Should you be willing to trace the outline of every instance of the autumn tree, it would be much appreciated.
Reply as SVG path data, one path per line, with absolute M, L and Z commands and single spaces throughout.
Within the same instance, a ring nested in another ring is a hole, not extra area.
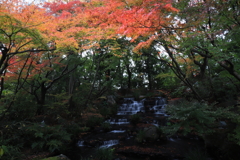
M 26 6 L 22 1 L 12 1 L 4 1 L 1 6 L 0 21 L 1 28 L 0 31 L 0 40 L 1 54 L 2 54 L 0 62 L 1 87 L 1 94 L 4 89 L 4 81 L 5 75 L 6 77 L 8 73 L 7 68 L 13 64 L 10 63 L 11 59 L 16 59 L 21 55 L 25 55 L 31 52 L 54 50 L 56 47 L 48 47 L 46 39 L 36 30 L 36 27 L 43 27 L 41 26 L 45 21 L 40 22 L 36 20 L 33 20 L 37 15 L 43 18 L 44 16 L 43 10 L 35 6 Z M 13 63 L 17 63 L 16 61 Z
M 239 4 L 235 1 L 228 2 L 222 1 L 182 1 L 174 3 L 175 8 L 172 7 L 173 1 L 121 1 L 109 2 L 102 1 L 103 5 L 97 9 L 102 9 L 100 13 L 108 13 L 108 19 L 104 19 L 105 15 L 100 19 L 104 21 L 98 21 L 98 26 L 112 26 L 115 30 L 116 33 L 131 37 L 133 43 L 138 37 L 147 37 L 147 40 L 139 42 L 133 51 L 141 54 L 143 48 L 148 48 L 153 42 L 160 50 L 161 54 L 167 54 L 170 59 L 165 59 L 162 57 L 158 60 L 163 61 L 172 69 L 175 74 L 192 92 L 199 101 L 205 98 L 197 91 L 196 82 L 201 79 L 206 79 L 211 71 L 212 66 L 209 66 L 209 64 L 215 65 L 217 63 L 225 69 L 238 80 L 238 76 L 233 63 L 229 58 L 229 54 L 218 54 L 227 49 L 221 44 L 229 44 L 232 48 L 233 40 L 235 45 L 238 41 L 238 39 L 232 35 L 238 32 L 239 17 L 237 12 Z M 233 51 L 228 49 L 232 54 L 236 53 L 236 45 Z M 113 10 L 112 10 L 105 6 L 117 7 Z M 230 9 L 230 13 L 226 11 Z
M 12 93 L 17 94 L 18 91 L 23 90 L 27 93 L 35 96 L 39 108 L 37 114 L 43 113 L 44 109 L 46 95 L 48 90 L 52 89 L 52 86 L 63 77 L 67 75 L 71 72 L 76 69 L 81 62 L 76 60 L 80 60 L 79 56 L 80 50 L 76 39 L 71 36 L 73 35 L 65 32 L 61 34 L 61 27 L 65 27 L 62 25 L 70 25 L 65 23 L 68 16 L 57 17 L 47 13 L 45 9 L 37 6 L 33 4 L 29 5 L 24 4 L 22 1 L 13 1 L 4 1 L 2 6 L 1 19 L 1 51 L 2 55 L 0 63 L 1 71 L 0 69 L 1 79 L 1 94 L 4 89 L 4 80 L 7 79 L 9 83 L 11 82 L 14 84 L 10 87 L 16 86 Z M 10 109 L 11 103 L 8 108 Z M 12 101 L 13 103 L 14 97 Z

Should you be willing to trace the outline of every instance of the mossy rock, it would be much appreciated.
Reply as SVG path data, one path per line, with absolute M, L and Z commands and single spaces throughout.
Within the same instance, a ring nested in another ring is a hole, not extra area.
M 158 131 L 156 126 L 150 126 L 146 128 L 144 128 L 145 135 L 145 139 L 149 141 L 156 141 L 159 137 Z
M 71 160 L 69 158 L 64 155 L 60 154 L 62 155 L 60 155 L 54 157 L 50 157 L 42 159 L 40 160 Z

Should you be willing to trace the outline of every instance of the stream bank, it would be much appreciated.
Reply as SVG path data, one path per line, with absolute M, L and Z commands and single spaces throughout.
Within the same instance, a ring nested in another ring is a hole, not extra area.
M 184 159 L 187 153 L 192 150 L 198 150 L 202 153 L 204 146 L 203 140 L 196 136 L 189 136 L 185 137 L 179 136 L 166 137 L 162 132 L 162 127 L 167 124 L 166 118 L 169 116 L 165 112 L 165 107 L 167 103 L 166 99 L 161 97 L 147 98 L 137 101 L 133 98 L 129 97 L 130 98 L 124 98 L 118 108 L 117 114 L 116 115 L 105 120 L 105 126 L 98 126 L 91 130 L 92 131 L 83 136 L 79 140 L 75 145 L 74 152 L 67 156 L 72 160 L 86 159 L 94 156 L 100 148 L 108 148 L 114 150 L 114 159 L 119 160 L 149 160 L 153 159 L 170 160 L 180 160 Z

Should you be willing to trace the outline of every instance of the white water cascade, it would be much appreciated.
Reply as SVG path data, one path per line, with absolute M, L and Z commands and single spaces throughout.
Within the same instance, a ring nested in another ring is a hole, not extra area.
M 104 140 L 103 145 L 102 145 L 98 148 L 108 148 L 114 145 L 117 145 L 119 142 L 119 140 L 107 140 L 109 141 L 105 141 Z
M 140 101 L 135 101 L 134 98 L 124 98 L 123 104 L 119 107 L 117 115 L 131 115 L 135 114 L 139 112 L 145 113 L 145 107 L 147 106 L 144 106 L 145 102 L 149 100 L 145 99 L 144 99 Z M 165 112 L 166 99 L 161 97 L 157 97 L 153 99 L 155 102 L 155 104 L 149 109 L 152 111 L 156 114 L 161 115 L 166 115 Z

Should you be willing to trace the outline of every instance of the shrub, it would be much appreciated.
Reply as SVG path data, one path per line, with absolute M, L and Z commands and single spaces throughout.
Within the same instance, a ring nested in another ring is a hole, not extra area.
M 67 117 L 70 113 L 68 107 L 69 98 L 71 98 L 65 93 L 62 93 L 58 94 L 49 94 L 48 97 L 48 103 L 46 104 L 44 108 L 46 108 L 45 113 L 51 116 L 52 117 L 56 117 L 56 115 L 60 115 L 62 117 Z
M 116 115 L 118 111 L 118 105 L 116 104 L 112 105 L 110 105 L 111 115 Z
M 90 116 L 92 117 L 88 117 L 86 124 L 86 126 L 92 128 L 96 126 L 101 124 L 103 122 L 103 118 L 102 117 L 94 116 Z
M 65 144 L 71 140 L 71 134 L 67 133 L 67 131 L 63 129 L 61 125 L 51 126 L 42 126 L 36 123 L 32 125 L 27 127 L 28 135 L 26 135 L 32 143 L 31 147 L 34 149 L 41 150 L 48 150 L 51 152 L 53 152 L 61 149 L 64 145 Z
M 23 158 L 23 154 L 20 152 L 20 148 L 16 147 L 18 146 L 8 145 L 3 145 L 1 146 L 0 147 L 0 159 L 3 160 L 12 160 L 19 159 Z M 1 140 L 0 143 L 2 144 Z
M 113 115 L 117 114 L 118 108 L 118 106 L 116 105 L 111 104 L 111 106 L 109 103 L 108 105 L 102 106 L 98 106 L 99 111 L 100 113 L 103 117 L 108 118 L 112 115 Z
M 6 114 L 10 119 L 18 121 L 29 119 L 35 116 L 37 110 L 37 106 L 33 96 L 24 92 L 18 92 L 14 98 L 14 95 L 10 95 L 7 97 L 2 98 L 0 101 L 0 113 L 7 110 L 7 112 Z M 14 99 L 13 103 L 10 102 Z M 6 109 L 7 108 L 9 109 Z
M 99 110 L 100 112 L 100 113 L 103 117 L 108 118 L 111 113 L 111 109 L 108 107 L 103 107 Z
M 141 116 L 137 114 L 133 114 L 135 115 L 131 115 L 130 118 L 130 122 L 131 124 L 135 125 L 139 123 L 141 119 Z
M 232 133 L 228 135 L 229 139 L 235 143 L 240 146 L 240 115 L 239 117 L 240 112 L 240 108 L 239 103 L 234 109 L 235 113 L 237 113 L 235 117 L 232 118 L 232 122 L 234 123 L 231 123 L 231 126 L 233 131 Z
M 215 130 L 218 126 L 218 120 L 221 119 L 230 119 L 236 116 L 228 110 L 230 109 L 228 108 L 226 109 L 213 107 L 212 105 L 208 105 L 205 103 L 203 103 L 191 102 L 186 101 L 179 104 L 180 105 L 168 106 L 166 108 L 166 112 L 170 115 L 168 119 L 168 125 L 163 129 L 166 134 L 174 135 L 177 132 L 181 133 L 184 135 L 188 135 L 186 134 L 193 133 L 202 136 L 202 135 L 206 135 L 215 132 Z
M 11 122 L 4 122 L 3 120 L 4 124 L 0 122 L 0 153 L 0 159 L 3 160 L 21 159 L 23 155 L 21 152 L 21 150 L 26 142 L 24 138 L 22 138 L 23 135 L 25 131 L 21 128 L 26 125 L 26 123 L 20 122 L 15 122 L 17 123 Z
M 162 139 L 160 140 L 166 140 L 167 138 L 165 134 L 164 133 L 163 128 L 159 126 L 160 127 L 156 127 L 158 135 L 160 136 L 158 137 Z
M 112 160 L 114 157 L 114 149 L 110 148 L 99 148 L 98 150 L 97 148 L 96 155 L 95 156 L 97 160 Z
M 63 127 L 67 132 L 72 134 L 73 136 L 77 135 L 82 132 L 87 132 L 85 131 L 89 130 L 89 128 L 84 126 L 85 127 L 78 127 L 81 125 L 79 124 L 80 122 L 75 121 L 66 119 L 61 117 L 62 116 L 58 116 L 55 121 L 55 124 L 60 124 L 62 125 L 62 129 Z M 46 119 L 46 123 L 49 124 L 48 120 L 47 122 L 48 119 L 47 118 L 49 117 L 45 118 Z
M 2 157 L 4 153 L 4 151 L 3 146 L 4 148 L 3 144 L 0 148 L 0 159 Z
M 140 100 L 140 96 L 141 94 L 139 90 L 134 90 L 133 93 L 132 93 L 135 100 Z
M 106 122 L 104 122 L 104 124 L 103 122 L 101 126 L 105 132 L 112 130 L 111 129 L 111 124 Z
M 145 131 L 141 130 L 137 133 L 135 140 L 140 143 L 144 142 L 145 138 Z
M 69 160 L 69 158 L 64 155 L 60 154 L 62 155 L 51 157 L 50 157 L 42 159 L 40 160 Z M 37 159 L 36 158 L 36 160 L 37 160 Z

